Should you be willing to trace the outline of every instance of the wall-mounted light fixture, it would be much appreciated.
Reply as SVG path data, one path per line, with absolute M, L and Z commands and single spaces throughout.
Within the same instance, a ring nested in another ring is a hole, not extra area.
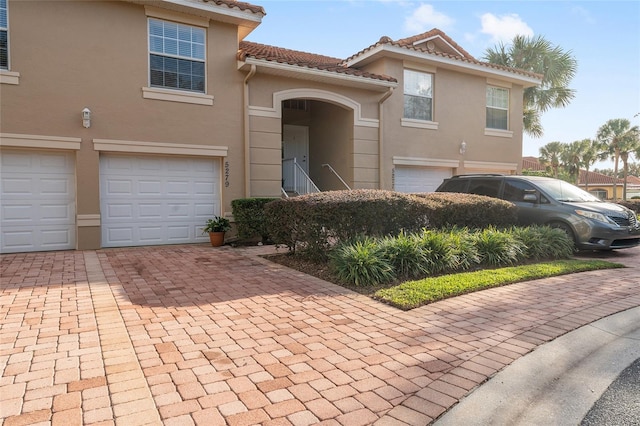
M 460 145 L 459 151 L 461 155 L 464 155 L 466 152 L 467 147 L 467 143 L 463 140 Z
M 83 127 L 88 128 L 91 126 L 91 113 L 90 109 L 85 107 L 82 111 L 82 119 Z

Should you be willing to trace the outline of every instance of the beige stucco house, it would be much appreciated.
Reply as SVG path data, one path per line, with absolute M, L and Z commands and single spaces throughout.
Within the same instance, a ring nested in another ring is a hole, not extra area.
M 0 58 L 1 252 L 13 252 L 199 242 L 206 241 L 200 230 L 209 216 L 231 214 L 232 199 L 348 188 L 379 188 L 410 192 L 433 190 L 444 177 L 469 171 L 516 173 L 522 166 L 522 89 L 540 83 L 540 75 L 479 62 L 439 29 L 398 41 L 385 37 L 344 60 L 245 41 L 266 14 L 261 6 L 227 0 L 20 1 L 0 0 Z

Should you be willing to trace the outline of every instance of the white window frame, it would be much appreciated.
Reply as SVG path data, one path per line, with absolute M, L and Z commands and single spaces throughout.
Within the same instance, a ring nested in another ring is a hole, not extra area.
M 490 109 L 498 110 L 502 111 L 506 111 L 506 128 L 498 127 L 490 127 L 488 122 L 489 118 L 488 113 L 486 113 L 486 117 L 485 124 L 486 129 L 501 131 L 509 131 L 510 109 L 510 89 L 504 87 L 500 87 L 489 85 L 486 89 L 486 112 Z M 493 98 L 494 97 L 490 96 L 490 91 L 495 91 L 500 91 L 506 94 L 506 107 L 499 105 L 492 105 Z
M 417 122 L 424 123 L 433 123 L 434 113 L 434 74 L 432 73 L 405 68 L 403 75 L 403 125 L 417 124 Z M 404 102 L 407 96 L 418 97 L 429 99 L 430 103 L 430 110 L 431 116 L 426 119 L 406 116 L 407 112 L 404 105 Z M 410 93 L 407 89 L 408 73 L 413 73 L 419 75 L 428 76 L 429 80 L 429 89 L 431 96 L 423 95 L 419 93 Z M 433 128 L 433 126 L 428 126 L 425 128 Z M 417 125 L 413 127 L 422 127 Z M 435 126 L 437 129 L 437 122 Z
M 160 19 L 153 17 L 148 17 L 148 42 L 149 64 L 149 87 L 172 90 L 178 90 L 193 93 L 206 93 L 206 29 L 192 25 Z M 202 90 L 180 87 L 179 76 L 179 70 L 176 68 L 176 86 L 160 85 L 152 85 L 151 76 L 151 55 L 160 57 L 186 61 L 201 64 L 203 69 L 203 85 Z M 186 40 L 180 40 L 180 34 L 185 32 L 194 33 L 194 29 L 203 41 Z M 158 35 L 150 33 L 153 24 L 160 25 L 165 30 L 165 34 Z M 166 28 L 170 26 L 175 26 L 176 39 L 166 36 Z M 168 51 L 166 47 L 169 41 L 175 43 L 175 52 Z M 152 40 L 153 39 L 160 43 L 160 49 L 154 48 Z M 190 53 L 181 52 L 184 46 Z M 194 54 L 194 50 L 199 47 L 200 52 Z
M 0 68 L 0 84 L 8 84 L 17 85 L 19 84 L 20 74 L 14 71 L 10 71 L 11 69 L 10 47 L 9 14 L 9 10 L 8 0 L 2 0 L 5 7 L 3 8 L 6 20 L 5 25 L 0 26 L 0 31 L 6 32 L 7 46 L 7 64 L 6 68 Z
M 10 69 L 9 46 L 9 19 L 8 4 L 8 0 L 0 0 L 0 16 L 4 15 L 4 26 L 0 18 L 0 31 L 5 32 L 7 41 L 7 62 L 6 67 L 0 66 L 0 69 L 8 71 Z
M 147 70 L 148 86 L 142 88 L 142 98 L 147 99 L 185 103 L 209 106 L 213 106 L 214 96 L 207 94 L 207 31 L 209 24 L 209 19 L 166 10 L 151 6 L 145 6 L 145 12 L 147 16 L 147 32 L 146 32 L 148 48 L 147 49 Z M 162 21 L 167 21 L 191 27 L 201 28 L 205 31 L 204 40 L 205 92 L 193 91 L 189 91 L 178 88 L 150 86 L 151 65 L 150 61 L 152 52 L 149 43 L 150 39 L 149 30 L 149 19 L 156 19 Z

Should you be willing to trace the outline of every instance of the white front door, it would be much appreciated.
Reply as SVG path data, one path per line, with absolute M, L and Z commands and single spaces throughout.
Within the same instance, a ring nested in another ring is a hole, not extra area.
M 220 159 L 208 158 L 103 154 L 100 158 L 100 196 L 102 227 L 102 247 L 111 247 L 168 244 L 203 242 L 208 241 L 208 236 L 202 235 L 202 229 L 208 219 L 221 213 L 220 192 Z
M 283 158 L 286 159 L 296 158 L 297 163 L 301 166 L 307 175 L 309 171 L 308 163 L 309 147 L 309 130 L 307 126 L 287 125 L 283 125 Z
M 75 181 L 75 157 L 73 153 L 63 152 L 47 152 L 12 150 L 3 150 L 0 156 L 0 253 L 75 249 L 76 186 Z

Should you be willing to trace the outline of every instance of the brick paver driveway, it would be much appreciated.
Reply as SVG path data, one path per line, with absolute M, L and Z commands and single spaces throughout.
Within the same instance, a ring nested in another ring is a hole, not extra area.
M 517 284 L 457 297 L 405 313 L 334 285 L 269 262 L 257 256 L 275 249 L 271 247 L 235 249 L 195 245 L 3 255 L 0 319 L 0 425 L 147 424 L 186 425 L 312 424 L 359 425 L 426 425 L 493 374 L 542 343 L 602 317 L 640 305 L 640 248 L 599 255 L 630 266 L 624 269 L 591 272 Z

